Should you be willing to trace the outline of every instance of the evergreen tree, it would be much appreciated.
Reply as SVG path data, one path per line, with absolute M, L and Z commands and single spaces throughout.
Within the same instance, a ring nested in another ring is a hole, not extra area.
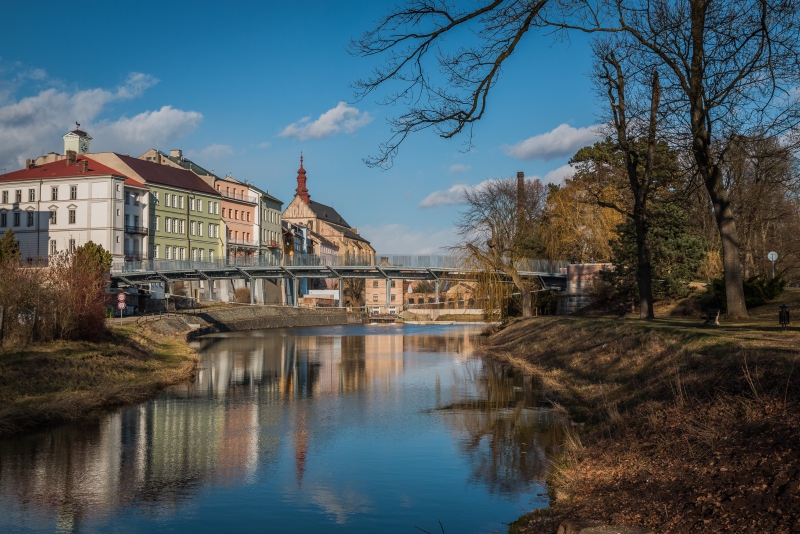
M 691 224 L 687 211 L 678 204 L 669 202 L 653 203 L 648 230 L 648 237 L 652 260 L 653 276 L 653 292 L 655 300 L 681 298 L 689 294 L 688 284 L 702 266 L 705 255 L 705 239 Z M 635 228 L 632 221 L 629 220 L 619 226 L 619 238 L 612 242 L 614 271 L 606 275 L 606 279 L 613 284 L 623 299 L 627 300 L 635 298 L 637 293 L 636 277 L 637 265 L 637 252 Z
M 19 244 L 14 234 L 13 230 L 9 228 L 5 233 L 4 237 L 0 238 L 0 263 L 19 262 L 21 255 Z
M 87 243 L 77 248 L 75 252 L 76 257 L 81 258 L 86 265 L 94 267 L 103 273 L 110 271 L 112 263 L 112 257 L 110 253 L 104 249 L 101 245 L 88 241 Z

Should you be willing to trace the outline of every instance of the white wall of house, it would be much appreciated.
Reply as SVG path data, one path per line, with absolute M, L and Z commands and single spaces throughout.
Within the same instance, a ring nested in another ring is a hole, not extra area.
M 116 175 L 57 178 L 0 182 L 0 193 L 8 191 L 8 201 L 4 203 L 0 200 L 0 234 L 11 228 L 19 242 L 23 259 L 45 258 L 54 252 L 68 251 L 91 241 L 101 245 L 112 254 L 113 260 L 122 260 L 124 256 L 124 179 Z M 21 191 L 21 202 L 16 202 L 16 191 Z M 15 217 L 15 213 L 19 214 L 19 221 Z

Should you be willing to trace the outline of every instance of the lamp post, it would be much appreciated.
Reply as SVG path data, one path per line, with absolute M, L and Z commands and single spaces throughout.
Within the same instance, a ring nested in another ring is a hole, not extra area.
M 778 258 L 778 254 L 776 252 L 772 251 L 767 254 L 768 259 L 772 262 L 772 277 L 774 280 L 775 276 L 775 262 Z

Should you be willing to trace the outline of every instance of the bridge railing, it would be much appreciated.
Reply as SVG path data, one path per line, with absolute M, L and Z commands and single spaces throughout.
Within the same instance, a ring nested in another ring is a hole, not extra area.
M 447 255 L 415 255 L 393 254 L 359 255 L 316 255 L 304 254 L 284 255 L 277 253 L 268 256 L 245 258 L 225 258 L 212 261 L 172 260 L 156 259 L 118 262 L 113 265 L 111 270 L 114 275 L 129 272 L 205 270 L 224 269 L 234 267 L 313 267 L 338 266 L 359 267 L 399 267 L 407 269 L 469 269 L 459 258 Z M 569 262 L 537 259 L 525 259 L 517 262 L 516 266 L 518 270 L 523 271 L 550 273 L 559 273 L 560 268 L 566 267 Z

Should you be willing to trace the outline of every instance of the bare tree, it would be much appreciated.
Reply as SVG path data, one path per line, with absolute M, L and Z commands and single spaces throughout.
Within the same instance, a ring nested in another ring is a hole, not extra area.
M 464 240 L 463 245 L 454 248 L 466 256 L 467 260 L 477 265 L 484 271 L 500 271 L 510 278 L 517 289 L 521 294 L 523 317 L 533 317 L 531 286 L 520 274 L 521 261 L 531 256 L 531 241 L 535 233 L 535 225 L 541 215 L 546 199 L 546 187 L 538 180 L 525 180 L 521 188 L 518 179 L 489 180 L 482 188 L 465 191 L 465 207 L 456 223 L 457 232 Z

